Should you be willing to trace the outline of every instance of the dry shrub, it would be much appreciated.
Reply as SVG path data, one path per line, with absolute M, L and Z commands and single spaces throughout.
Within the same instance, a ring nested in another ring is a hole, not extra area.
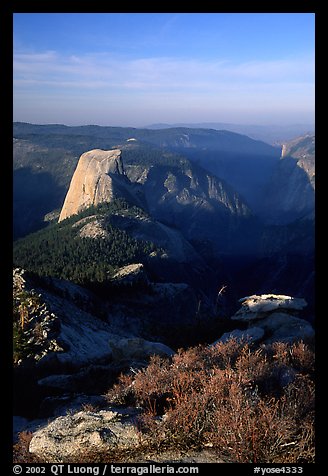
M 224 342 L 218 342 L 217 344 L 204 348 L 205 355 L 204 356 L 209 366 L 212 366 L 224 369 L 228 368 L 234 365 L 241 352 L 245 345 L 242 340 L 239 340 L 231 337 L 228 341 Z M 246 347 L 248 350 L 248 345 Z
M 18 441 L 13 447 L 13 463 L 33 463 L 35 464 L 40 462 L 39 458 L 29 452 L 29 445 L 33 435 L 33 433 L 31 432 L 24 431 L 18 434 Z
M 224 400 L 220 400 L 220 407 L 213 413 L 213 425 L 207 437 L 214 445 L 224 451 L 226 457 L 233 461 L 260 463 L 289 462 L 311 461 L 313 454 L 309 450 L 305 455 L 304 448 L 313 450 L 313 435 L 308 435 L 308 424 L 313 416 L 310 410 L 313 406 L 312 382 L 306 381 L 294 383 L 287 387 L 285 394 L 279 399 L 259 396 L 256 389 L 250 392 L 246 392 L 242 385 L 234 380 L 230 385 L 227 381 L 219 382 L 223 385 L 229 384 L 229 396 Z M 303 429 L 304 418 L 308 419 Z M 290 387 L 295 387 L 292 392 Z
M 313 374 L 315 361 L 314 355 L 314 351 L 307 345 L 302 341 L 300 341 L 292 344 L 288 344 L 283 342 L 276 342 L 272 344 L 269 350 L 272 358 L 280 365 L 289 365 L 295 369 L 303 373 L 309 373 Z
M 132 374 L 122 374 L 119 378 L 119 382 L 113 385 L 113 386 L 107 393 L 107 399 L 112 403 L 118 405 L 130 404 L 135 402 L 132 386 L 134 383 L 134 379 Z
M 111 402 L 114 394 L 116 400 L 126 404 L 127 396 L 146 410 L 140 421 L 140 431 L 146 432 L 159 447 L 172 445 L 181 449 L 200 448 L 211 445 L 226 461 L 262 463 L 301 463 L 314 461 L 314 385 L 311 377 L 314 364 L 313 352 L 304 344 L 275 344 L 269 348 L 252 348 L 249 344 L 232 339 L 209 347 L 200 346 L 184 351 L 180 350 L 171 360 L 153 357 L 148 367 L 139 371 L 133 376 L 123 377 L 107 396 Z M 292 370 L 290 379 L 287 383 L 279 380 L 281 370 Z
M 314 373 L 314 369 L 315 363 L 314 352 L 310 350 L 308 346 L 303 342 L 298 342 L 291 347 L 290 352 L 290 365 L 302 372 L 310 373 L 313 377 Z
M 98 408 L 97 406 L 90 403 L 86 403 L 81 405 L 81 411 L 88 412 L 95 412 L 99 409 Z

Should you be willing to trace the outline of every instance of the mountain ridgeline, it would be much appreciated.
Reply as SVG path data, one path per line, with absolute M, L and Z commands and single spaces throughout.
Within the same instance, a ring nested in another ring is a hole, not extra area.
M 308 313 L 312 314 L 314 273 L 314 136 L 302 137 L 278 148 L 233 132 L 204 129 L 175 128 L 155 130 L 116 127 L 47 125 L 41 126 L 14 122 L 14 235 L 17 239 L 14 249 L 14 263 L 38 274 L 60 277 L 86 285 L 109 282 L 120 267 L 139 262 L 154 282 L 184 282 L 193 288 L 196 296 L 201 292 L 210 301 L 215 299 L 219 285 L 225 283 L 228 289 L 226 300 L 228 306 L 243 294 L 270 292 L 288 293 L 304 297 L 310 302 Z M 297 268 L 297 279 L 290 279 Z

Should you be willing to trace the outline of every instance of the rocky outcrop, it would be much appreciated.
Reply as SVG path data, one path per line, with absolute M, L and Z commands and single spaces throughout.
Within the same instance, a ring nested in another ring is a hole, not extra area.
M 240 299 L 242 306 L 231 319 L 243 323 L 248 323 L 248 329 L 244 330 L 235 330 L 222 336 L 218 341 L 224 341 L 232 337 L 249 341 L 250 342 L 260 342 L 266 344 L 270 344 L 277 341 L 290 343 L 301 340 L 308 341 L 312 341 L 314 337 L 314 329 L 310 323 L 296 315 L 308 305 L 305 300 L 301 298 L 294 298 L 290 296 L 270 294 L 263 295 L 253 295 Z
M 258 319 L 266 315 L 266 313 L 279 310 L 289 310 L 296 311 L 301 310 L 306 307 L 307 304 L 304 299 L 283 295 L 267 294 L 261 295 L 254 295 L 242 298 L 238 301 L 242 303 L 242 306 L 231 319 L 233 320 L 248 321 Z
M 88 381 L 94 380 L 98 374 L 104 373 L 110 375 L 112 367 L 117 371 L 128 363 L 131 365 L 135 364 L 135 359 L 145 364 L 151 355 L 158 353 L 162 355 L 173 355 L 173 350 L 161 344 L 132 336 L 124 337 L 115 333 L 108 322 L 104 322 L 95 316 L 77 308 L 69 302 L 65 302 L 65 313 L 60 312 L 61 329 L 58 338 L 65 350 L 60 352 L 49 352 L 39 361 L 38 366 L 39 371 L 43 377 L 38 380 L 38 385 L 50 388 L 56 388 L 66 392 L 76 391 L 83 391 L 83 386 L 88 385 Z M 52 296 L 52 306 L 58 313 L 60 303 L 54 303 L 55 299 Z M 123 334 L 124 329 L 120 329 Z
M 33 434 L 29 447 L 29 453 L 40 458 L 42 462 L 61 463 L 70 463 L 83 455 L 94 452 L 100 454 L 112 455 L 114 463 L 116 454 L 125 454 L 124 462 L 131 463 L 197 463 L 222 463 L 222 460 L 215 451 L 211 451 L 212 448 L 181 450 L 177 447 L 159 452 L 147 448 L 147 436 L 141 433 L 137 423 L 139 411 L 132 408 L 123 408 L 109 407 L 104 410 L 96 411 L 81 411 L 77 413 L 59 417 L 50 422 L 40 421 L 38 430 L 36 425 L 28 427 Z
M 70 459 L 89 451 L 105 452 L 137 447 L 140 443 L 140 435 L 137 428 L 136 421 L 136 417 L 139 412 L 134 409 L 121 409 L 112 408 L 97 412 L 83 411 L 70 415 L 59 417 L 43 428 L 40 429 L 34 433 L 29 446 L 29 452 L 42 458 L 43 462 L 70 462 Z
M 79 237 L 84 238 L 97 238 L 106 239 L 110 234 L 104 229 L 103 224 L 104 220 L 100 218 L 92 216 L 94 217 L 87 217 L 87 220 L 83 219 L 80 220 L 72 226 L 76 226 L 81 224 L 81 222 L 85 221 L 85 223 L 79 231 Z
M 121 151 L 117 149 L 105 151 L 100 149 L 96 149 L 84 153 L 81 156 L 71 181 L 59 218 L 59 222 L 73 215 L 78 213 L 89 206 L 98 204 L 104 202 L 109 202 L 116 197 L 130 197 L 132 190 L 129 190 L 130 182 L 126 176 L 121 157 Z
M 146 339 L 132 333 L 119 311 L 116 322 L 110 313 L 108 317 L 104 314 L 105 308 L 98 308 L 97 316 L 97 303 L 91 304 L 87 301 L 93 298 L 92 293 L 72 283 L 56 279 L 37 280 L 35 289 L 32 296 L 37 296 L 37 301 L 33 300 L 33 308 L 30 309 L 28 302 L 32 284 L 31 278 L 26 277 L 23 270 L 15 269 L 14 276 L 15 302 L 19 303 L 19 295 L 24 292 L 28 315 L 29 325 L 24 329 L 25 337 L 29 344 L 29 352 L 24 354 L 16 364 L 15 369 L 17 384 L 23 386 L 27 373 L 33 381 L 33 392 L 37 392 L 41 399 L 54 392 L 58 394 L 70 394 L 88 392 L 101 392 L 109 387 L 120 372 L 131 366 L 144 366 L 152 355 L 170 356 L 174 353 L 172 349 L 159 342 Z M 20 401 L 17 395 L 17 413 L 21 412 Z M 36 413 L 40 401 L 35 397 Z M 37 324 L 38 334 L 34 331 L 33 322 Z
M 113 283 L 120 285 L 129 285 L 150 284 L 146 273 L 144 269 L 144 265 L 141 263 L 135 263 L 120 268 L 112 277 Z

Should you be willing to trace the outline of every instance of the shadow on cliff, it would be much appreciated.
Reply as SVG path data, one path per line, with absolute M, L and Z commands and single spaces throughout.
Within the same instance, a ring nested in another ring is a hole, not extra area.
M 13 176 L 13 231 L 14 239 L 22 237 L 39 229 L 43 228 L 47 224 L 44 221 L 44 215 L 57 208 L 61 207 L 66 193 L 66 189 L 56 183 L 50 173 L 44 172 L 34 172 L 32 168 L 28 167 L 24 167 L 14 171 Z
M 193 164 L 191 178 L 181 167 L 170 167 L 159 165 L 153 166 L 148 174 L 148 178 L 144 186 L 149 209 L 154 217 L 163 223 L 180 230 L 187 240 L 211 240 L 219 252 L 249 252 L 257 245 L 260 225 L 257 219 L 248 212 L 246 208 L 244 212 L 239 209 L 235 201 L 234 193 L 230 186 L 217 177 L 213 177 L 211 184 L 207 171 Z
M 308 174 L 298 163 L 298 159 L 291 156 L 287 156 L 278 162 L 269 182 L 262 190 L 262 196 L 256 210 L 258 214 L 266 223 L 279 224 L 287 224 L 293 221 L 309 215 L 314 217 L 315 203 L 315 193 L 314 186 Z

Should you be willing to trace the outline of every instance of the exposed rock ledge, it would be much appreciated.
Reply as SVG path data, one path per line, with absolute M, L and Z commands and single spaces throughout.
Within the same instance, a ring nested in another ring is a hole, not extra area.
M 242 303 L 242 306 L 232 318 L 234 320 L 239 320 L 248 321 L 258 319 L 265 317 L 266 313 L 278 310 L 299 311 L 308 305 L 305 300 L 301 298 L 294 298 L 290 296 L 270 294 L 264 294 L 262 295 L 254 295 L 242 298 L 238 301 Z
M 224 334 L 215 342 L 224 342 L 231 338 L 255 343 L 260 342 L 266 344 L 270 344 L 277 341 L 286 342 L 294 342 L 300 340 L 311 341 L 314 337 L 314 330 L 310 323 L 294 314 L 300 311 L 308 305 L 303 298 L 294 298 L 290 296 L 270 294 L 246 296 L 238 301 L 243 304 L 231 319 L 244 323 L 248 323 L 248 329 L 244 330 L 236 329 L 230 332 Z
M 70 415 L 62 416 L 57 418 L 44 427 L 35 432 L 29 446 L 29 451 L 34 454 L 42 458 L 46 462 L 69 462 L 71 457 L 72 458 L 86 451 L 96 450 L 97 452 L 121 449 L 126 448 L 134 448 L 140 444 L 140 437 L 135 420 L 139 410 L 131 409 L 119 409 L 111 408 L 97 412 L 83 411 Z
M 200 451 L 190 449 L 187 453 L 176 450 L 165 450 L 160 453 L 152 451 L 143 446 L 145 436 L 138 431 L 137 421 L 139 409 L 110 407 L 96 412 L 90 411 L 81 411 L 72 415 L 61 416 L 35 431 L 29 446 L 30 453 L 41 458 L 43 462 L 56 463 L 70 463 L 82 453 L 94 450 L 113 454 L 113 457 L 119 451 L 127 450 L 127 463 L 149 463 L 153 462 L 164 463 L 223 463 L 218 455 L 209 448 L 205 448 Z
M 174 353 L 172 349 L 162 343 L 150 341 L 134 335 L 124 329 L 113 328 L 112 319 L 103 320 L 87 310 L 92 294 L 75 284 L 68 282 L 52 279 L 52 285 L 48 279 L 48 288 L 37 288 L 42 294 L 35 294 L 40 297 L 40 303 L 35 313 L 35 319 L 39 324 L 43 332 L 42 337 L 42 347 L 38 344 L 37 351 L 31 352 L 31 357 L 22 360 L 18 365 L 24 368 L 28 365 L 34 369 L 33 375 L 37 380 L 39 387 L 55 388 L 67 392 L 80 391 L 80 387 L 84 385 L 90 385 L 92 371 L 110 374 L 109 369 L 114 367 L 116 372 L 121 366 L 125 367 L 128 361 L 132 365 L 146 363 L 151 355 L 156 354 L 163 356 L 170 356 Z M 30 278 L 26 279 L 24 270 L 16 269 L 13 271 L 14 297 L 23 291 L 31 293 L 31 285 Z M 131 269 L 139 269 L 142 265 L 134 264 Z

